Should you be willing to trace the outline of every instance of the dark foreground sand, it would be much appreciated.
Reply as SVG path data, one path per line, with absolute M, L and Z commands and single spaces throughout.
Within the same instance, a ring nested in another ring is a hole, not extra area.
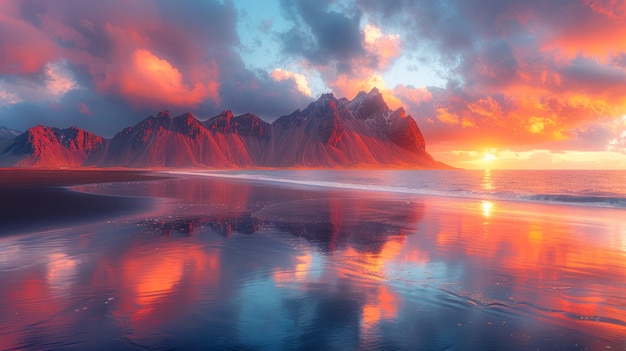
M 0 174 L 0 235 L 5 235 L 38 230 L 59 228 L 69 225 L 73 225 L 95 220 L 103 220 L 124 214 L 136 212 L 148 206 L 149 202 L 143 199 L 108 196 L 80 193 L 69 190 L 67 186 L 95 183 L 135 181 L 150 179 L 160 179 L 153 175 L 139 171 L 107 170 L 27 170 L 1 169 Z

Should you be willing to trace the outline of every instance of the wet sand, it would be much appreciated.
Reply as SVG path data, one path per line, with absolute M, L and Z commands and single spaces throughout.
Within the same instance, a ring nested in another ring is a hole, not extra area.
M 97 194 L 124 195 L 171 199 L 154 203 L 150 211 L 110 221 L 49 232 L 45 235 L 0 237 L 0 349 L 70 349 L 93 350 L 122 349 L 249 349 L 272 350 L 292 349 L 365 350 L 412 349 L 445 350 L 549 350 L 622 349 L 626 344 L 626 223 L 622 210 L 431 197 L 294 186 L 199 177 L 183 177 L 159 181 L 127 182 L 126 178 L 144 175 L 118 173 L 121 182 L 73 187 L 96 201 L 108 198 Z
M 95 183 L 138 181 L 152 179 L 162 179 L 166 177 L 138 171 L 98 170 L 34 170 L 0 169 L 0 235 L 4 235 L 41 230 L 46 230 L 85 223 L 95 220 L 103 220 L 124 214 L 137 212 L 149 205 L 149 201 L 142 199 L 88 194 L 75 192 L 67 189 L 68 186 Z

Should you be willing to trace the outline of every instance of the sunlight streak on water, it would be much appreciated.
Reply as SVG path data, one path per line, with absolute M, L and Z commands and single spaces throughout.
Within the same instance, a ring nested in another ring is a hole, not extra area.
M 482 214 L 485 219 L 489 219 L 491 216 L 492 211 L 494 207 L 494 203 L 491 201 L 482 200 L 481 202 Z

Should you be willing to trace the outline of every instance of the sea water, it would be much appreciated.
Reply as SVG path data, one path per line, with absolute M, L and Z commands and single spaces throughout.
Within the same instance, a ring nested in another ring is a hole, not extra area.
M 626 348 L 626 221 L 624 172 L 458 171 L 193 171 L 170 173 L 174 179 L 77 186 L 74 191 L 154 199 L 154 206 L 139 215 L 117 216 L 87 224 L 0 238 L 0 350 L 66 349 L 87 350 L 134 349 L 171 350 L 621 350 Z
M 568 170 L 424 170 L 417 171 L 407 170 L 351 170 L 339 171 L 335 170 L 279 171 L 267 171 L 178 171 L 173 173 L 181 173 L 293 184 L 407 194 L 497 200 L 538 202 L 539 203 L 557 203 L 586 206 L 615 207 L 626 208 L 626 171 Z

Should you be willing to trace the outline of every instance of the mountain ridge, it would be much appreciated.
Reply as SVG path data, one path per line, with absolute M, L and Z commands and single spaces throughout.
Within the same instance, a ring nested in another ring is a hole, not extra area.
M 361 92 L 352 100 L 334 98 L 334 94 L 324 94 L 305 108 L 280 117 L 270 124 L 252 113 L 234 115 L 229 109 L 202 122 L 189 112 L 172 118 L 169 111 L 162 111 L 120 131 L 109 140 L 75 127 L 60 129 L 52 127 L 36 126 L 19 135 L 0 154 L 0 166 L 50 168 L 83 167 L 168 168 L 210 167 L 215 168 L 297 168 L 301 167 L 324 168 L 451 168 L 433 159 L 426 150 L 424 138 L 414 119 L 401 108 L 391 111 L 380 93 L 375 87 L 369 93 Z

